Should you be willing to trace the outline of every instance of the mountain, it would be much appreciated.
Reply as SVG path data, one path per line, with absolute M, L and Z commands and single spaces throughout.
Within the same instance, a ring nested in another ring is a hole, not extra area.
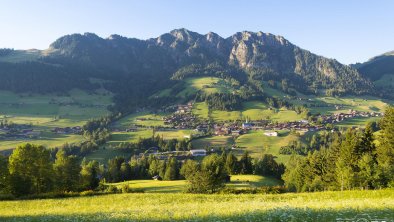
M 359 64 L 361 63 L 355 65 L 355 66 L 361 74 L 370 79 L 374 81 L 380 79 L 383 75 L 387 74 L 394 75 L 394 51 L 391 51 L 378 56 L 372 58 L 368 61 L 364 63 Z
M 91 33 L 66 35 L 53 42 L 47 50 L 36 52 L 27 57 L 27 51 L 0 50 L 0 77 L 5 81 L 0 82 L 0 90 L 51 92 L 60 90 L 64 91 L 75 87 L 93 89 L 99 86 L 89 80 L 93 78 L 105 80 L 104 87 L 116 93 L 116 101 L 131 101 L 130 107 L 134 107 L 156 92 L 174 85 L 183 78 L 197 75 L 218 76 L 235 79 L 245 85 L 263 93 L 262 85 L 263 81 L 274 81 L 280 83 L 284 82 L 291 88 L 304 93 L 325 93 L 330 95 L 357 94 L 374 94 L 374 86 L 368 79 L 363 77 L 355 68 L 341 64 L 335 60 L 316 55 L 306 50 L 299 48 L 281 36 L 260 32 L 239 32 L 227 38 L 223 38 L 215 33 L 211 32 L 204 35 L 184 29 L 177 29 L 158 37 L 146 40 L 142 40 L 113 35 L 105 39 Z
M 381 96 L 393 99 L 394 97 L 394 51 L 391 51 L 372 58 L 368 61 L 364 63 L 359 63 L 352 66 L 357 69 L 359 73 L 369 80 L 374 81 L 374 84 L 379 92 Z

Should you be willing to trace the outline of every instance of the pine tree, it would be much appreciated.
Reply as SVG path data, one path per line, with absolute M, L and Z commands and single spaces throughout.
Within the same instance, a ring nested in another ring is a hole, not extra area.
M 178 171 L 178 163 L 175 157 L 170 157 L 172 158 L 169 158 L 165 173 L 164 178 L 164 180 L 174 180 L 178 179 L 179 172 Z
M 237 174 L 238 172 L 237 165 L 238 167 L 238 161 L 235 155 L 231 152 L 229 153 L 228 154 L 226 158 L 225 165 L 225 167 L 226 169 L 229 174 Z

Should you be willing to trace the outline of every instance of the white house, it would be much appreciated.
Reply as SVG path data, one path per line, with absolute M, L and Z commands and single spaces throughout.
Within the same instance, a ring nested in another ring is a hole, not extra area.
M 207 153 L 206 150 L 202 149 L 193 149 L 195 150 L 190 150 L 190 154 L 193 156 L 206 156 Z
M 269 136 L 276 136 L 274 137 L 278 136 L 278 133 L 274 131 L 272 132 L 264 132 L 264 135 Z

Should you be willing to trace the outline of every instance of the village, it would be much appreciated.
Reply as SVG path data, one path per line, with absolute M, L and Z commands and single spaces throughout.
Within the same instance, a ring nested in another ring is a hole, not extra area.
M 22 139 L 32 139 L 36 138 L 40 135 L 40 131 L 33 130 L 32 126 L 31 125 L 23 124 L 0 124 L 0 138 L 7 139 L 17 139 L 15 140 Z
M 268 136 L 277 136 L 276 130 L 294 130 L 304 132 L 323 130 L 327 129 L 327 124 L 336 124 L 349 119 L 360 117 L 368 118 L 369 117 L 380 117 L 384 114 L 380 112 L 368 112 L 358 111 L 351 109 L 346 113 L 336 113 L 329 115 L 317 115 L 309 120 L 305 120 L 284 122 L 275 122 L 267 120 L 257 120 L 249 121 L 247 120 L 243 122 L 241 120 L 230 122 L 215 123 L 211 126 L 210 125 L 207 120 L 202 120 L 196 121 L 197 119 L 192 113 L 193 102 L 190 102 L 186 105 L 178 105 L 178 109 L 171 115 L 164 118 L 164 124 L 174 129 L 194 129 L 196 132 L 207 133 L 211 127 L 213 131 L 212 134 L 216 136 L 228 136 L 230 135 L 236 137 L 245 133 L 249 130 L 255 130 L 274 131 L 272 132 L 264 133 Z M 337 107 L 344 108 L 337 105 L 335 106 Z
M 192 112 L 193 106 L 193 102 L 189 102 L 188 104 L 182 105 L 177 105 L 172 114 L 163 118 L 164 126 L 155 127 L 156 130 L 162 130 L 160 131 L 187 129 L 195 131 L 193 136 L 185 136 L 186 139 L 193 139 L 206 136 L 231 136 L 235 138 L 241 135 L 246 134 L 250 131 L 262 131 L 261 135 L 272 137 L 276 137 L 279 136 L 279 131 L 288 130 L 305 133 L 306 132 L 314 132 L 322 130 L 327 130 L 334 131 L 333 125 L 343 121 L 354 118 L 362 117 L 366 118 L 371 117 L 379 117 L 383 116 L 383 113 L 377 112 L 363 112 L 350 109 L 347 113 L 336 113 L 329 115 L 318 115 L 312 116 L 309 120 L 305 120 L 282 122 L 276 122 L 268 120 L 243 120 L 210 123 L 208 120 L 203 120 L 196 117 Z M 149 155 L 153 155 L 159 159 L 166 159 L 171 156 L 181 160 L 192 158 L 196 158 L 207 155 L 207 153 L 218 152 L 214 149 L 202 149 L 201 147 L 197 147 L 189 151 L 175 151 L 159 152 L 159 148 L 152 147 L 152 148 L 143 153 L 138 154 L 140 157 Z M 132 128 L 129 128 L 125 131 L 137 131 L 140 127 L 135 124 Z M 145 121 L 150 119 L 137 118 L 138 121 Z

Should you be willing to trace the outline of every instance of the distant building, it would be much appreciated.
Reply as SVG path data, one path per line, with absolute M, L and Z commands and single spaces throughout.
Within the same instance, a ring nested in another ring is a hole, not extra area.
M 308 124 L 310 122 L 307 120 L 303 120 L 305 119 L 298 121 L 302 124 Z
M 274 131 L 272 132 L 265 132 L 264 135 L 269 136 L 276 136 L 274 137 L 278 136 L 278 133 Z
M 193 150 L 190 150 L 190 153 L 191 155 L 196 157 L 197 156 L 206 156 L 207 152 L 206 150 L 202 149 L 197 149 Z
M 247 123 L 243 123 L 242 126 L 243 129 L 249 129 L 254 125 L 251 123 L 245 122 Z
M 161 182 L 162 178 L 158 175 L 156 175 L 151 178 L 155 180 L 160 180 Z
M 244 132 L 241 130 L 234 130 L 230 133 L 232 133 L 232 136 L 238 136 L 242 134 Z

